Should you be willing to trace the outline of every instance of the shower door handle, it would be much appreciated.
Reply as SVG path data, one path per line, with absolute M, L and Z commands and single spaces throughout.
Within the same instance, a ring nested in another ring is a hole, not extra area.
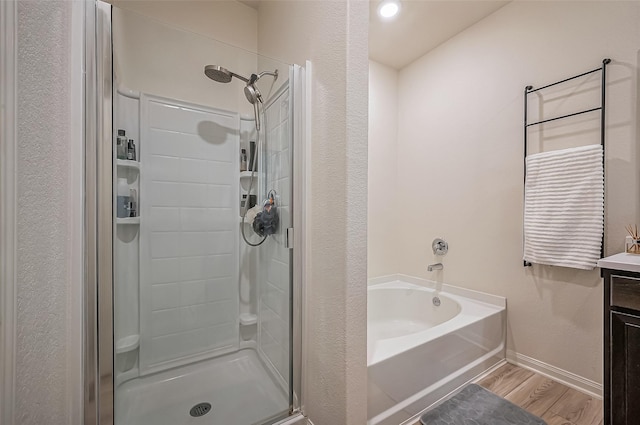
M 293 249 L 294 239 L 294 229 L 292 228 L 288 228 L 286 229 L 285 238 L 285 248 L 289 249 Z

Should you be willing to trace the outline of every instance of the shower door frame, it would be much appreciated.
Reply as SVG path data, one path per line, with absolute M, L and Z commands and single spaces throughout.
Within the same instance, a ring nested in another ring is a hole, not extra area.
M 84 262 L 85 272 L 84 281 L 84 380 L 83 425 L 114 425 L 114 382 L 113 281 L 113 166 L 112 139 L 113 87 L 111 5 L 99 0 L 88 0 L 85 4 L 85 40 L 84 147 L 85 153 L 84 188 Z M 290 82 L 294 103 L 292 140 L 293 156 L 293 227 L 295 228 L 293 246 L 291 313 L 292 366 L 290 416 L 279 422 L 284 425 L 302 420 L 304 360 L 303 340 L 304 323 L 305 225 L 305 200 L 303 192 L 308 180 L 306 174 L 308 134 L 305 130 L 307 117 L 302 108 L 306 106 L 307 77 L 305 68 L 293 65 L 295 80 Z
M 112 148 L 112 79 L 111 7 L 106 3 L 96 1 L 87 3 L 85 11 L 85 97 L 84 101 L 85 143 L 85 213 L 84 232 L 85 254 L 84 332 L 84 425 L 112 425 L 114 421 L 113 328 L 113 270 L 112 175 L 113 171 Z

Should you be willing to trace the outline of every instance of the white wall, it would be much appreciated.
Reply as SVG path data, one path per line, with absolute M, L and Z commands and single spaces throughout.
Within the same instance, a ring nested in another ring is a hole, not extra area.
M 537 266 L 522 268 L 523 89 L 528 83 L 538 86 L 598 67 L 605 56 L 614 59 L 608 69 L 607 122 L 607 254 L 623 251 L 624 224 L 638 222 L 638 171 L 637 90 L 640 2 L 513 2 L 401 70 L 399 76 L 397 205 L 396 228 L 401 242 L 397 271 L 499 295 L 508 298 L 508 349 L 581 376 L 596 383 L 602 383 L 602 288 L 599 272 Z M 441 260 L 433 256 L 430 245 L 434 237 L 444 237 L 451 247 L 442 272 L 428 273 L 425 265 Z M 393 268 L 395 259 L 391 256 L 388 263 L 370 268 Z M 597 117 L 580 122 L 587 126 L 598 125 Z M 378 168 L 369 171 L 370 175 L 385 172 Z M 382 237 L 371 245 L 388 242 Z M 391 147 L 372 147 L 373 152 Z
M 79 76 L 79 56 L 82 46 L 72 38 L 81 35 L 72 29 L 75 24 L 73 8 L 77 5 L 67 1 L 22 2 L 18 4 L 17 132 L 17 259 L 15 399 L 15 424 L 40 424 L 46 423 L 65 424 L 79 423 L 81 388 L 81 310 L 77 302 L 81 299 L 80 278 L 74 274 L 80 251 L 74 251 L 78 229 L 81 225 L 80 187 L 82 150 L 75 128 L 81 118 L 72 107 L 72 94 L 82 81 L 71 79 Z
M 146 143 L 140 158 L 145 171 L 140 180 L 141 207 L 140 240 L 140 375 L 152 373 L 238 349 L 239 230 L 238 226 L 239 194 L 239 117 L 234 113 L 216 113 L 203 108 L 189 108 L 179 102 L 142 97 L 141 102 L 141 136 Z
M 360 425 L 366 422 L 366 217 L 364 211 L 367 200 L 367 62 L 368 2 L 360 1 L 260 1 L 258 35 L 260 53 L 302 66 L 308 58 L 313 64 L 312 88 L 310 94 L 312 101 L 311 120 L 310 209 L 307 213 L 310 249 L 307 262 L 306 310 L 307 320 L 306 334 L 307 364 L 304 390 L 305 412 L 316 425 Z
M 204 76 L 204 66 L 211 64 L 222 66 L 238 74 L 247 76 L 256 71 L 257 63 L 256 54 L 218 41 L 229 37 L 224 28 L 213 25 L 203 35 L 195 32 L 201 30 L 199 23 L 204 16 L 222 17 L 228 8 L 228 3 L 238 3 L 225 1 L 219 2 L 188 2 L 183 7 L 185 12 L 176 16 L 182 17 L 174 22 L 163 16 L 164 21 L 158 19 L 159 12 L 179 2 L 134 1 L 118 3 L 113 9 L 114 73 L 118 86 L 145 93 L 241 113 L 253 113 L 253 109 L 244 96 L 242 82 L 235 79 L 226 84 L 215 82 Z M 245 41 L 246 35 L 238 29 L 247 27 L 249 33 L 255 33 L 257 26 L 255 10 L 242 5 L 248 12 L 240 15 L 234 14 L 226 19 L 234 22 L 236 30 L 231 34 L 244 35 L 238 39 L 239 45 L 256 50 L 256 45 Z
M 257 10 L 235 0 L 214 0 L 210 1 L 190 0 L 173 0 L 151 1 L 127 0 L 113 0 L 108 2 L 119 8 L 129 10 L 172 26 L 252 52 L 257 52 Z
M 399 242 L 396 223 L 398 219 L 397 179 L 398 169 L 397 159 L 398 85 L 398 71 L 374 61 L 369 61 L 369 111 L 368 180 L 368 207 L 367 211 L 368 223 L 368 274 L 370 278 L 398 273 Z M 420 216 L 417 211 L 411 215 L 416 218 Z

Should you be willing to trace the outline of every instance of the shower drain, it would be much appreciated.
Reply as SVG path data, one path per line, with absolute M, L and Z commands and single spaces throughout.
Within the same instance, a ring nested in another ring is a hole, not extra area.
M 211 404 L 206 402 L 202 402 L 197 404 L 190 409 L 189 414 L 193 417 L 200 417 L 208 413 L 211 409 Z

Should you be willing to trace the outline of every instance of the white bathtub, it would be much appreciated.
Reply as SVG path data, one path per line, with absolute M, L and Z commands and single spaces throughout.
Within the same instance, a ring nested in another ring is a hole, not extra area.
M 412 277 L 401 275 L 371 280 L 368 289 L 368 425 L 394 425 L 413 423 L 420 413 L 446 395 L 493 366 L 505 358 L 506 299 Z M 440 307 L 433 304 L 433 296 L 439 297 Z

